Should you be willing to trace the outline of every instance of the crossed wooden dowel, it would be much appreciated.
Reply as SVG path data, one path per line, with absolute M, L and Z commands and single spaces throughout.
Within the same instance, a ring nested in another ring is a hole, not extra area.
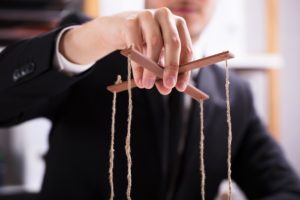
M 201 68 L 226 60 L 230 59 L 234 57 L 234 55 L 228 51 L 220 53 L 205 57 L 179 66 L 179 74 L 189 71 L 193 69 Z M 146 57 L 139 52 L 132 48 L 127 49 L 123 50 L 122 49 L 121 54 L 129 58 L 135 62 L 140 64 L 141 66 L 155 74 L 159 79 L 163 79 L 163 68 L 156 63 L 152 60 Z M 209 97 L 206 93 L 189 84 L 188 85 L 184 92 L 189 95 L 197 101 L 204 100 L 208 99 Z M 111 92 L 119 92 L 124 91 L 128 89 L 128 81 L 123 82 L 118 84 L 108 86 L 107 89 Z M 137 87 L 133 79 L 130 87 L 132 88 Z

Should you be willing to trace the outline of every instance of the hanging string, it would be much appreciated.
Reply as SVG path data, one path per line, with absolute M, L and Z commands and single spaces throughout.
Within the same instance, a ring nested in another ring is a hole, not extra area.
M 127 180 L 128 182 L 126 196 L 127 194 L 127 200 L 131 200 L 131 195 L 132 179 L 132 175 L 131 170 L 132 166 L 131 149 L 130 143 L 131 141 L 131 131 L 132 113 L 133 106 L 132 101 L 131 80 L 131 62 L 129 58 L 128 59 L 128 69 L 127 67 L 128 73 L 127 79 L 128 83 L 128 112 L 127 127 L 127 131 L 125 148 L 127 160 L 127 165 L 128 169 L 127 174 Z
M 228 200 L 231 200 L 232 198 L 232 189 L 231 168 L 231 155 L 232 137 L 232 129 L 231 116 L 230 107 L 229 88 L 229 83 L 230 85 L 229 76 L 229 70 L 227 60 L 225 61 L 226 71 L 226 81 L 225 85 L 226 93 L 226 99 L 227 115 L 228 133 L 228 153 L 227 158 L 228 172 L 228 184 L 229 182 L 228 189 Z
M 127 200 L 131 200 L 132 178 L 132 169 L 131 146 L 131 131 L 132 115 L 133 105 L 132 101 L 131 80 L 131 62 L 128 58 L 128 74 L 127 78 L 128 84 L 128 110 L 127 129 L 127 133 L 125 141 L 125 149 L 127 160 L 127 169 L 128 167 L 127 176 L 127 180 L 128 182 L 126 194 L 127 196 Z M 226 61 L 226 80 L 225 84 L 226 96 L 227 117 L 228 131 L 228 153 L 227 158 L 228 172 L 229 191 L 228 196 L 228 200 L 232 200 L 232 195 L 231 162 L 231 157 L 232 135 L 232 128 L 230 107 L 229 88 L 229 70 L 227 60 Z M 200 102 L 200 142 L 199 146 L 200 156 L 200 162 L 201 184 L 201 196 L 202 200 L 205 200 L 205 183 L 206 177 L 204 159 L 204 142 L 205 138 L 204 133 L 204 103 L 202 99 Z M 117 95 L 115 91 L 113 94 L 112 114 L 111 137 L 111 143 L 109 155 L 109 180 L 111 191 L 110 196 L 110 200 L 113 200 L 114 196 L 113 175 L 114 148 L 115 126 L 116 104 Z M 119 75 L 115 84 L 116 84 L 121 82 L 121 78 Z
M 114 192 L 113 177 L 114 159 L 114 149 L 115 131 L 115 121 L 116 111 L 117 93 L 115 92 L 113 92 L 112 113 L 112 117 L 111 130 L 111 142 L 109 154 L 109 175 L 110 193 L 110 200 L 113 200 L 115 195 Z M 121 80 L 121 76 L 119 74 L 115 83 L 116 84 L 118 84 L 122 82 Z
M 205 171 L 204 156 L 204 139 L 205 141 L 204 132 L 204 105 L 203 107 L 204 102 L 202 99 L 200 102 L 200 141 L 199 145 L 200 155 L 200 165 L 201 183 L 201 194 L 202 200 L 205 200 L 205 183 L 206 175 Z

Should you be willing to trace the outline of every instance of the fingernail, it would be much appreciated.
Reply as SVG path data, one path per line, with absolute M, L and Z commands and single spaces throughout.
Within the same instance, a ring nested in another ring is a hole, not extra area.
M 138 79 L 136 83 L 136 84 L 139 88 L 143 88 L 142 80 L 140 79 Z
M 176 82 L 176 78 L 177 77 L 171 76 L 166 79 L 166 83 L 169 88 L 173 88 L 175 86 Z
M 184 82 L 180 82 L 178 85 L 178 89 L 181 93 L 182 92 L 186 89 L 187 85 L 187 83 L 183 81 Z
M 146 81 L 146 82 L 144 86 L 145 88 L 150 89 L 154 86 L 155 80 L 153 79 L 149 79 L 147 80 Z

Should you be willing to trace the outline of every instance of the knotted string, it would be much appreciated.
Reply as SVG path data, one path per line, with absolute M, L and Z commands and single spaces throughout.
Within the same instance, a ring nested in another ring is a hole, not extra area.
M 131 131 L 132 115 L 133 105 L 132 101 L 131 80 L 131 62 L 128 58 L 128 74 L 127 78 L 128 82 L 128 111 L 127 128 L 127 132 L 125 144 L 125 149 L 127 160 L 127 169 L 128 167 L 127 176 L 127 180 L 128 182 L 126 194 L 127 196 L 127 200 L 131 200 L 132 178 L 132 173 L 131 142 Z M 230 98 L 229 83 L 230 85 L 229 76 L 229 70 L 227 60 L 226 61 L 226 75 L 225 80 L 226 100 L 228 132 L 228 152 L 227 156 L 228 174 L 229 189 L 228 200 L 232 200 L 232 196 L 231 161 L 232 132 L 232 128 L 230 106 Z M 200 142 L 199 146 L 200 156 L 200 162 L 201 184 L 201 196 L 202 200 L 205 200 L 205 183 L 206 177 L 204 161 L 204 139 L 205 141 L 204 132 L 204 103 L 202 99 L 200 102 Z M 113 177 L 113 171 L 114 149 L 115 121 L 116 109 L 116 103 L 117 95 L 115 91 L 113 94 L 112 115 L 111 138 L 111 143 L 109 157 L 109 180 L 111 191 L 110 200 L 113 200 L 114 196 Z M 116 84 L 121 82 L 121 78 L 122 77 L 118 76 Z
M 126 196 L 127 194 L 127 200 L 131 200 L 131 196 L 132 180 L 132 173 L 131 171 L 132 167 L 131 148 L 131 131 L 132 113 L 133 106 L 132 101 L 131 80 L 131 62 L 129 58 L 128 59 L 128 69 L 127 67 L 128 73 L 127 79 L 128 83 L 128 112 L 127 127 L 127 131 L 125 148 L 127 160 L 127 165 L 128 169 L 127 174 L 127 180 L 128 182 Z
M 127 132 L 125 142 L 125 151 L 127 159 L 127 183 L 128 181 L 126 195 L 127 196 L 127 200 L 131 200 L 132 177 L 132 173 L 131 171 L 132 167 L 131 148 L 131 131 L 132 113 L 133 105 L 132 101 L 131 80 L 131 63 L 129 59 L 128 60 L 128 69 L 127 67 L 128 73 L 127 79 L 128 83 L 128 109 L 127 128 Z M 114 156 L 114 144 L 115 130 L 115 126 L 116 104 L 117 96 L 116 92 L 113 93 L 112 114 L 111 136 L 111 142 L 109 156 L 109 173 L 110 195 L 110 200 L 113 200 L 115 195 L 114 193 L 113 176 L 113 170 L 114 164 L 113 166 Z M 119 83 L 121 82 L 121 78 L 119 75 L 118 78 L 115 84 Z
M 115 195 L 114 192 L 113 176 L 114 160 L 114 149 L 115 131 L 115 121 L 116 111 L 117 93 L 115 92 L 113 92 L 113 96 L 112 111 L 112 116 L 111 133 L 111 142 L 109 154 L 109 175 L 110 193 L 110 200 L 113 200 Z M 118 84 L 122 82 L 121 80 L 121 76 L 119 74 L 115 83 L 116 84 Z
M 200 100 L 200 141 L 199 145 L 200 155 L 200 165 L 201 183 L 201 194 L 202 200 L 206 199 L 205 198 L 205 183 L 206 175 L 205 171 L 204 156 L 204 142 L 205 138 L 204 133 L 204 105 L 203 107 L 204 101 L 202 100 Z
M 228 169 L 227 173 L 228 179 L 228 184 L 229 182 L 228 188 L 229 192 L 228 196 L 228 200 L 231 200 L 232 198 L 232 185 L 231 172 L 232 174 L 231 167 L 231 155 L 232 137 L 232 126 L 231 117 L 230 104 L 230 100 L 229 83 L 230 85 L 229 76 L 229 70 L 227 60 L 225 61 L 226 71 L 226 81 L 225 85 L 226 93 L 226 99 L 227 115 L 228 133 L 228 148 L 227 161 Z

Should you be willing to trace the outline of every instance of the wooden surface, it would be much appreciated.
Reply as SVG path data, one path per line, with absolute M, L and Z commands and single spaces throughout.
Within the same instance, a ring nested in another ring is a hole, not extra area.
M 91 17 L 95 17 L 99 15 L 100 8 L 99 4 L 100 6 L 100 0 L 84 0 L 83 5 L 83 9 L 86 15 L 87 15 Z
M 279 96 L 279 92 L 280 94 L 279 88 L 279 84 L 280 78 L 279 69 L 271 69 L 266 73 L 268 73 L 269 83 L 269 124 L 268 123 L 269 130 L 274 137 L 275 139 L 279 140 L 280 136 L 280 127 Z M 276 0 L 267 0 L 267 49 L 268 53 L 277 53 L 278 51 L 278 1 Z

